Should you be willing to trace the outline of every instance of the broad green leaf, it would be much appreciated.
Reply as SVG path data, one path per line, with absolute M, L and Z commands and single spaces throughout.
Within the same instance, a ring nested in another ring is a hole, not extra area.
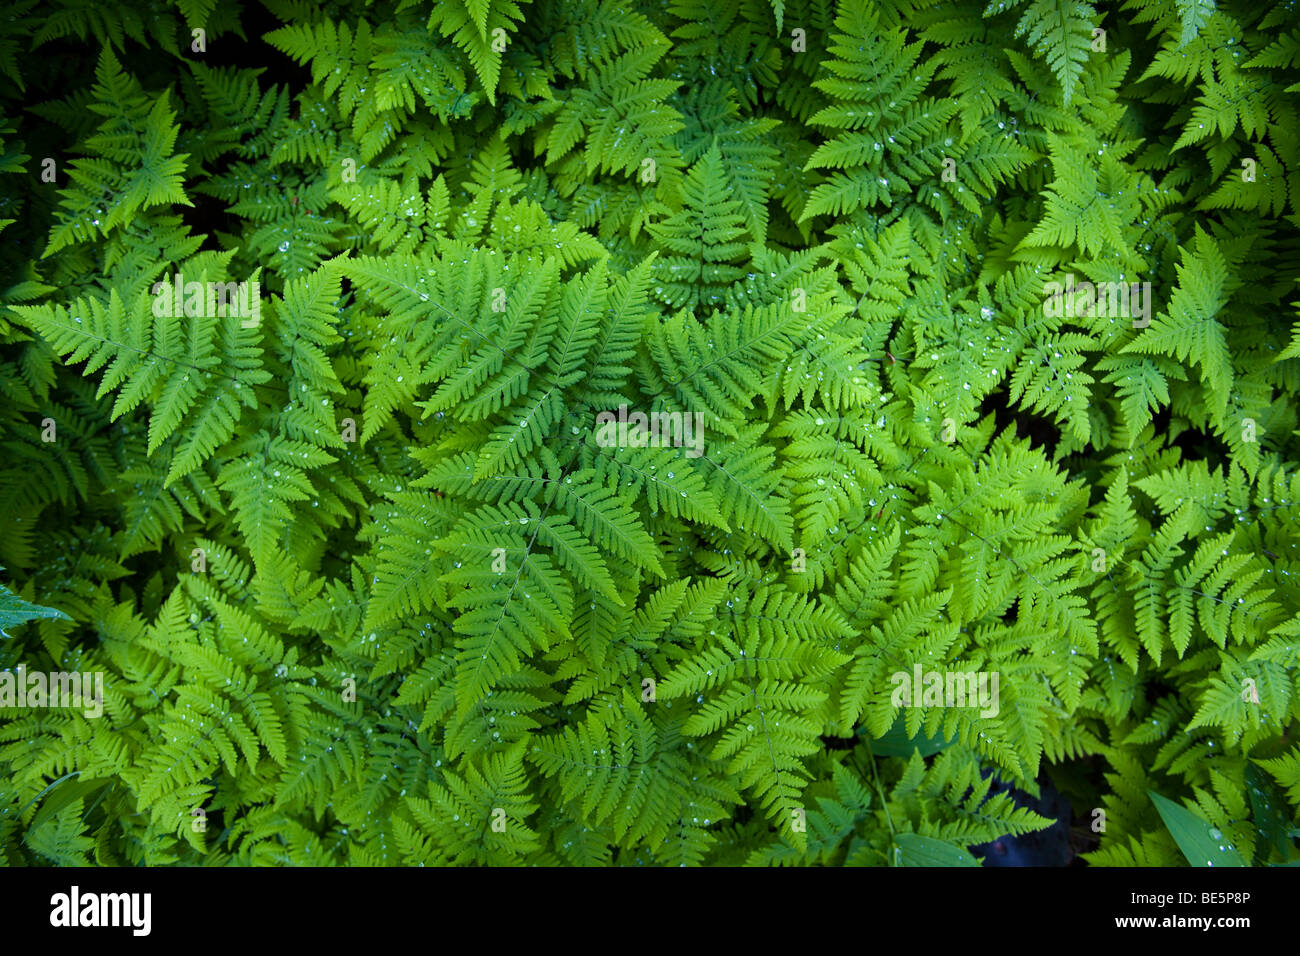
M 1224 835 L 1201 817 L 1153 791 L 1147 791 L 1166 826 L 1191 866 L 1198 867 L 1242 867 L 1248 865 L 1236 850 L 1230 847 Z

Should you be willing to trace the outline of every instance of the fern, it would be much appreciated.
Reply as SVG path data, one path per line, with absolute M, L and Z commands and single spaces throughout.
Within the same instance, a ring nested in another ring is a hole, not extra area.
M 915 2 L 456 0 L 264 5 L 182 0 L 143 7 L 21 0 L 0 26 L 0 446 L 0 861 L 15 866 L 976 866 L 981 845 L 1072 833 L 1064 854 L 1106 866 L 1294 865 L 1300 773 L 1291 730 L 1300 714 L 1300 499 L 1296 243 L 1300 44 L 1289 4 L 1054 0 Z M 24 673 L 103 675 L 102 711 L 21 703 L 11 688 Z M 1049 780 L 1072 802 L 1072 821 L 1024 808 Z M 205 295 L 246 282 L 251 315 Z

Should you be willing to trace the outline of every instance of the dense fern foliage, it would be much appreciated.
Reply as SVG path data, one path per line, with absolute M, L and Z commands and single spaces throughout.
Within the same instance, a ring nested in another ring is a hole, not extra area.
M 1099 865 L 1273 865 L 1295 861 L 1300 799 L 1300 314 L 1300 9 L 1295 2 L 964 0 L 339 0 L 16 1 L 0 21 L 0 269 L 0 674 L 102 673 L 102 712 L 0 696 L 0 859 L 10 864 L 973 865 L 969 847 L 1047 827 L 994 781 L 1032 792 L 1049 776 L 1074 805 L 1075 849 Z M 980 708 L 928 693 L 931 675 L 992 675 L 995 700 Z

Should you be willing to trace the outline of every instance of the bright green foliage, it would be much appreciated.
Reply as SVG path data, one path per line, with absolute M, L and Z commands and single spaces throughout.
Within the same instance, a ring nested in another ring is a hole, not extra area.
M 744 239 L 747 232 L 741 200 L 729 196 L 729 188 L 720 151 L 715 144 L 692 166 L 683 186 L 685 208 L 660 222 L 648 226 L 649 235 L 668 253 L 654 264 L 653 278 L 664 285 L 655 289 L 658 298 L 670 307 L 688 306 L 700 314 L 706 314 L 713 307 L 724 304 L 725 293 L 745 273 L 738 263 L 748 260 L 748 253 Z
M 71 865 L 976 865 L 969 847 L 1049 825 L 995 786 L 1055 778 L 1074 804 L 1077 848 L 1101 866 L 1294 863 L 1300 802 L 1300 487 L 1299 38 L 1290 4 L 1131 0 L 1120 6 L 1056 0 L 671 0 L 482 0 L 117 4 L 24 0 L 0 24 L 0 270 L 0 862 Z M 103 712 L 13 704 L 3 682 L 17 668 L 104 674 Z M 897 695 L 916 673 L 997 676 L 989 704 Z M 248 316 L 172 290 L 176 274 L 204 289 L 257 283 L 261 308 Z
M 5 585 L 0 585 L 0 636 L 7 638 L 12 637 L 3 628 L 11 628 L 31 620 L 46 618 L 60 618 L 68 621 L 67 616 L 57 609 L 40 606 L 24 600 L 15 595 Z

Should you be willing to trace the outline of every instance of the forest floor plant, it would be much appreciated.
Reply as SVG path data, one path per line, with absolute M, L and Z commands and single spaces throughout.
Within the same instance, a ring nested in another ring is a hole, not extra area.
M 1300 10 L 1294 0 L 1004 0 L 222 0 L 14 0 L 0 25 L 0 729 L 0 861 L 16 865 L 972 865 L 1026 833 L 1073 831 L 1070 856 L 1094 865 L 1294 865 L 1300 855 L 1300 440 L 1300 218 Z

